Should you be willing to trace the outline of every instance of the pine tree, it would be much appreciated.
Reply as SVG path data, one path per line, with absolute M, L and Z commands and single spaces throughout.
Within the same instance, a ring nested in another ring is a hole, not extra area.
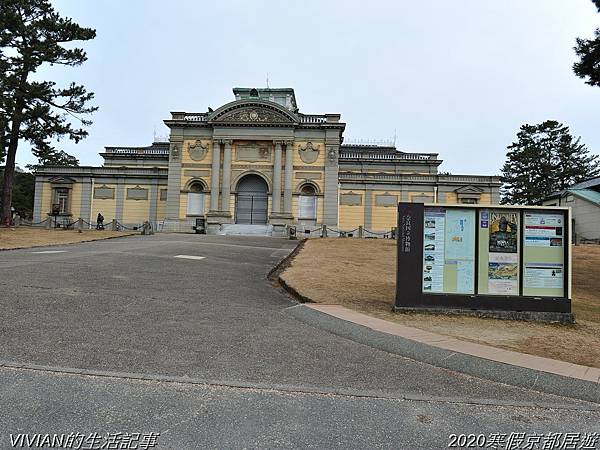
M 592 39 L 587 39 L 577 38 L 576 43 L 575 52 L 579 58 L 578 62 L 574 63 L 573 68 L 576 75 L 581 78 L 586 79 L 586 84 L 600 87 L 600 28 L 597 28 L 594 33 L 595 37 Z M 600 0 L 592 0 L 597 8 L 600 14 Z
M 0 156 L 5 158 L 1 215 L 4 223 L 10 215 L 16 156 L 19 141 L 27 141 L 33 145 L 35 155 L 44 158 L 60 157 L 60 152 L 50 145 L 50 141 L 65 136 L 77 142 L 86 137 L 88 132 L 83 128 L 91 123 L 83 117 L 98 109 L 87 104 L 93 99 L 93 93 L 87 92 L 84 87 L 73 83 L 65 88 L 57 87 L 54 81 L 31 81 L 30 76 L 44 64 L 72 66 L 79 66 L 88 59 L 82 48 L 69 48 L 71 42 L 95 38 L 95 30 L 81 27 L 70 19 L 61 17 L 53 8 L 48 0 L 3 0 L 0 10 L 0 76 Z
M 507 159 L 502 170 L 502 179 L 503 185 L 501 189 L 502 203 L 515 204 L 539 204 L 542 200 L 553 192 L 567 188 L 573 184 L 600 174 L 600 163 L 597 155 L 590 155 L 588 149 L 580 142 L 580 138 L 575 139 L 571 134 L 568 127 L 556 121 L 549 120 L 540 124 L 534 125 L 524 124 L 517 134 L 517 141 L 508 146 Z

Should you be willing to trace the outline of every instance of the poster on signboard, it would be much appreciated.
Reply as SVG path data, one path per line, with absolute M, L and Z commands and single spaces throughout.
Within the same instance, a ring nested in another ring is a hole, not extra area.
M 556 289 L 564 288 L 564 273 L 562 264 L 536 263 L 530 263 L 525 265 L 525 288 Z
M 524 233 L 525 247 L 563 247 L 563 232 L 564 226 L 562 214 L 534 213 L 525 214 L 524 224 L 525 228 Z
M 474 260 L 474 238 L 475 212 L 471 210 L 448 210 L 446 218 L 446 258 L 452 260 Z
M 445 280 L 445 288 L 448 292 L 469 294 L 474 292 L 474 270 L 475 248 L 475 225 L 476 215 L 474 210 L 462 209 L 448 209 L 446 213 L 445 232 L 445 262 L 451 270 L 449 272 L 453 280 Z
M 518 263 L 506 262 L 490 262 L 488 264 L 488 290 L 490 294 L 503 295 L 518 295 Z
M 422 288 L 423 292 L 443 292 L 444 286 L 444 266 L 445 262 L 444 253 L 445 229 L 446 212 L 442 209 L 436 209 L 425 212 L 424 220 L 423 259 L 423 280 Z
M 517 253 L 518 229 L 518 213 L 513 211 L 503 211 L 499 210 L 490 212 L 489 229 L 489 253 Z

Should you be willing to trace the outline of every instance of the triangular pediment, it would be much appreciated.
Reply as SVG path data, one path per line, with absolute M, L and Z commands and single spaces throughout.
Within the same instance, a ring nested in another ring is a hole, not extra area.
M 467 186 L 463 186 L 455 190 L 456 193 L 461 194 L 481 194 L 484 190 L 480 188 L 475 186 L 469 185 Z
M 50 179 L 49 182 L 55 184 L 72 184 L 76 182 L 75 180 L 69 177 L 58 176 Z

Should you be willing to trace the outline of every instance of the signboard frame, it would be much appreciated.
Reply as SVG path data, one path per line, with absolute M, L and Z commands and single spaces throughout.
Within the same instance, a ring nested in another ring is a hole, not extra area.
M 399 202 L 398 207 L 398 222 L 396 288 L 395 308 L 426 309 L 494 310 L 503 311 L 571 313 L 571 210 L 566 207 L 549 207 L 506 205 L 481 205 Z M 474 294 L 436 292 L 423 292 L 424 223 L 426 208 L 475 210 L 475 228 Z M 504 210 L 518 212 L 518 273 L 518 295 L 480 293 L 479 278 L 480 248 L 479 243 L 482 223 L 481 211 Z M 563 246 L 563 296 L 540 296 L 523 294 L 525 281 L 525 213 L 543 213 L 563 216 L 562 226 Z

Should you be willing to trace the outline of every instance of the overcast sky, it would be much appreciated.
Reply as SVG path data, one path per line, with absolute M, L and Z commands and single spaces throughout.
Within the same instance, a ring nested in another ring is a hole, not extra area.
M 61 140 L 60 147 L 79 158 L 82 165 L 101 165 L 99 153 L 105 145 L 150 145 L 154 134 L 167 135 L 169 130 L 161 123 L 174 111 L 202 112 L 233 100 L 232 87 L 265 87 L 268 72 L 271 87 L 294 87 L 301 113 L 340 113 L 347 124 L 345 139 L 391 139 L 396 131 L 396 147 L 406 152 L 437 152 L 444 161 L 441 170 L 459 174 L 496 174 L 500 171 L 507 149 L 521 124 L 554 119 L 565 123 L 595 153 L 600 153 L 600 88 L 590 87 L 572 73 L 575 37 L 592 37 L 594 28 L 600 26 L 600 17 L 590 0 L 508 0 L 350 1 L 263 1 L 105 0 L 101 1 L 55 0 L 55 9 L 79 23 L 97 29 L 97 39 L 84 44 L 89 60 L 79 68 L 46 67 L 37 76 L 64 84 L 74 80 L 95 93 L 99 111 L 94 115 L 89 137 L 78 145 Z M 34 160 L 23 145 L 16 160 L 22 165 Z

